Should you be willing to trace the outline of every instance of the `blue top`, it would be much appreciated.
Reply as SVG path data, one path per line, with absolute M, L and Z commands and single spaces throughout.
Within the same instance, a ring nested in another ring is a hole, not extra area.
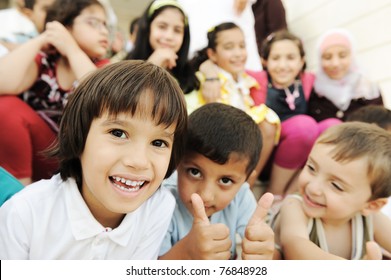
M 210 218 L 211 224 L 222 223 L 227 225 L 230 231 L 230 237 L 232 241 L 231 254 L 231 258 L 236 258 L 236 247 L 235 236 L 237 232 L 243 239 L 245 229 L 248 222 L 256 209 L 257 203 L 248 183 L 244 183 L 241 187 L 236 195 L 229 205 L 224 209 L 213 214 Z M 161 256 L 168 252 L 171 248 L 171 247 L 188 234 L 192 227 L 193 221 L 193 217 L 181 200 L 178 193 L 177 184 L 177 171 L 171 177 L 163 181 L 162 186 L 169 189 L 174 196 L 177 202 L 171 222 L 161 247 L 159 255 Z
M 24 186 L 13 176 L 4 169 L 4 168 L 0 167 L 0 206 L 11 197 L 16 193 L 24 188 Z

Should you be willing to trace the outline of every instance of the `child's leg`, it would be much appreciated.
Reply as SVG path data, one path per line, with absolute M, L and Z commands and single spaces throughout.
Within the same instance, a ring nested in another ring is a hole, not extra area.
M 54 163 L 45 159 L 40 153 L 46 149 L 52 143 L 56 136 L 55 134 L 33 109 L 16 96 L 1 96 L 0 99 L 0 130 L 0 165 L 23 183 L 27 184 L 33 180 L 48 178 L 55 168 Z M 37 176 L 33 172 L 33 167 L 36 172 Z
M 268 160 L 274 148 L 274 146 L 277 130 L 277 126 L 266 121 L 263 121 L 258 124 L 262 134 L 262 150 L 261 152 L 259 161 L 255 169 L 255 172 L 250 176 L 251 177 L 247 180 L 251 187 L 253 187 L 256 180 L 259 176 L 264 167 Z
M 277 195 L 284 195 L 285 192 L 290 182 L 306 161 L 310 151 L 318 135 L 318 125 L 314 119 L 306 115 L 298 115 L 287 120 L 282 123 L 282 126 L 280 142 L 277 148 L 272 169 L 270 183 L 268 191 L 269 191 Z

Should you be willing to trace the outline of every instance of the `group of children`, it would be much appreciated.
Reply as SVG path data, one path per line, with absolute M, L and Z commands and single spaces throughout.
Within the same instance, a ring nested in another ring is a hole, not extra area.
M 264 41 L 261 54 L 264 72 L 245 71 L 247 57 L 243 31 L 234 23 L 223 23 L 208 30 L 208 47 L 199 52 L 192 60 L 188 59 L 190 36 L 187 16 L 176 0 L 156 0 L 149 5 L 138 22 L 138 35 L 133 49 L 125 61 L 98 68 L 108 63 L 103 58 L 108 46 L 108 31 L 104 7 L 96 0 L 56 0 L 47 13 L 45 31 L 0 59 L 0 74 L 8 80 L 0 88 L 0 113 L 4 114 L 0 129 L 0 156 L 0 164 L 26 184 L 59 171 L 51 179 L 38 181 L 16 194 L 0 208 L 0 259 L 236 259 L 236 233 L 241 237 L 242 259 L 286 259 L 381 258 L 381 248 L 391 253 L 391 219 L 380 212 L 390 194 L 391 133 L 365 121 L 379 123 L 374 119 L 361 121 L 357 105 L 382 104 L 380 92 L 358 71 L 353 59 L 351 39 L 338 31 L 325 35 L 320 42 L 320 63 L 324 75 L 319 77 L 305 71 L 304 49 L 300 39 L 286 30 L 273 33 Z M 257 203 L 251 188 L 268 164 L 271 168 L 269 187 Z M 270 214 L 273 201 L 283 199 L 281 211 Z M 330 103 L 327 109 L 316 107 L 326 104 L 320 99 L 327 99 Z M 46 151 L 54 160 L 48 161 L 41 151 Z M 18 72 L 9 71 L 16 61 Z M 45 176 L 36 171 L 48 171 Z

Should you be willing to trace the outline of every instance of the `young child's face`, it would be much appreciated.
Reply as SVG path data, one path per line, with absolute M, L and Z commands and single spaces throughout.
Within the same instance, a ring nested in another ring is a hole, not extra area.
M 347 47 L 343 46 L 335 45 L 337 46 L 332 46 L 326 49 L 322 54 L 321 61 L 323 70 L 330 79 L 339 80 L 346 76 L 350 70 L 351 62 L 351 52 Z
M 47 9 L 53 4 L 54 0 L 36 0 L 31 13 L 29 17 L 36 27 L 39 33 L 43 31 L 44 29 L 44 25 L 47 12 Z
M 365 158 L 361 158 L 346 162 L 337 162 L 331 157 L 332 145 L 320 144 L 316 143 L 310 154 L 307 162 L 302 172 L 299 177 L 299 190 L 303 197 L 303 207 L 305 212 L 308 216 L 331 220 L 339 220 L 345 222 L 351 218 L 358 212 L 363 210 L 371 196 L 371 189 L 367 171 L 368 167 Z
M 191 213 L 193 213 L 191 199 L 191 195 L 195 193 L 199 194 L 204 202 L 206 215 L 209 217 L 216 212 L 221 210 L 228 206 L 239 190 L 241 186 L 246 180 L 246 167 L 249 161 L 237 158 L 239 157 L 230 157 L 229 161 L 221 165 L 209 159 L 198 153 L 192 152 L 186 154 L 184 158 L 180 163 L 177 169 L 178 173 L 178 188 L 180 197 L 183 202 Z
M 184 17 L 182 13 L 176 8 L 166 8 L 158 15 L 154 19 L 151 23 L 150 29 L 150 33 L 149 42 L 153 50 L 163 48 L 167 48 L 171 49 L 176 53 L 179 51 L 182 45 L 184 37 Z
M 129 114 L 120 113 L 114 118 L 104 114 L 100 117 L 93 120 L 86 141 L 84 150 L 80 158 L 83 172 L 82 193 L 84 199 L 95 217 L 99 216 L 110 217 L 121 215 L 134 211 L 156 191 L 164 178 L 169 165 L 174 140 L 175 124 L 168 127 L 164 124 L 157 126 L 145 113 L 141 115 L 137 113 L 133 116 Z
M 106 23 L 106 17 L 105 10 L 101 6 L 97 5 L 93 5 L 84 9 L 74 20 L 73 25 L 71 29 L 71 33 L 74 38 L 79 45 L 82 50 L 91 58 L 102 58 L 107 52 L 109 45 L 109 37 L 108 39 L 109 32 Z
M 304 59 L 301 57 L 299 47 L 292 41 L 287 39 L 274 42 L 271 47 L 269 55 L 266 61 L 265 61 L 267 69 L 271 77 L 273 84 L 284 88 L 289 86 L 293 83 L 295 79 L 302 69 L 304 64 Z
M 245 69 L 245 65 L 247 58 L 247 54 L 245 40 L 243 33 L 239 28 L 235 28 L 219 32 L 217 36 L 216 50 L 209 49 L 208 54 L 210 59 L 221 68 L 233 75 L 236 80 L 238 74 L 243 72 Z

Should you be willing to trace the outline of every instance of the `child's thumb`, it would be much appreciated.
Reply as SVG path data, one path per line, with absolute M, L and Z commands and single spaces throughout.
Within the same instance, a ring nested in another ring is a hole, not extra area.
M 370 241 L 366 242 L 366 254 L 364 257 L 365 260 L 382 260 L 382 253 L 381 249 L 377 243 L 373 241 Z
M 274 198 L 273 194 L 269 193 L 265 193 L 259 200 L 256 208 L 251 218 L 248 223 L 248 226 L 255 225 L 259 223 L 263 222 L 268 213 L 269 210 L 272 205 Z
M 192 206 L 193 208 L 194 224 L 200 224 L 209 225 L 210 223 L 207 214 L 206 215 L 204 204 L 202 199 L 198 194 L 194 193 L 191 196 Z

